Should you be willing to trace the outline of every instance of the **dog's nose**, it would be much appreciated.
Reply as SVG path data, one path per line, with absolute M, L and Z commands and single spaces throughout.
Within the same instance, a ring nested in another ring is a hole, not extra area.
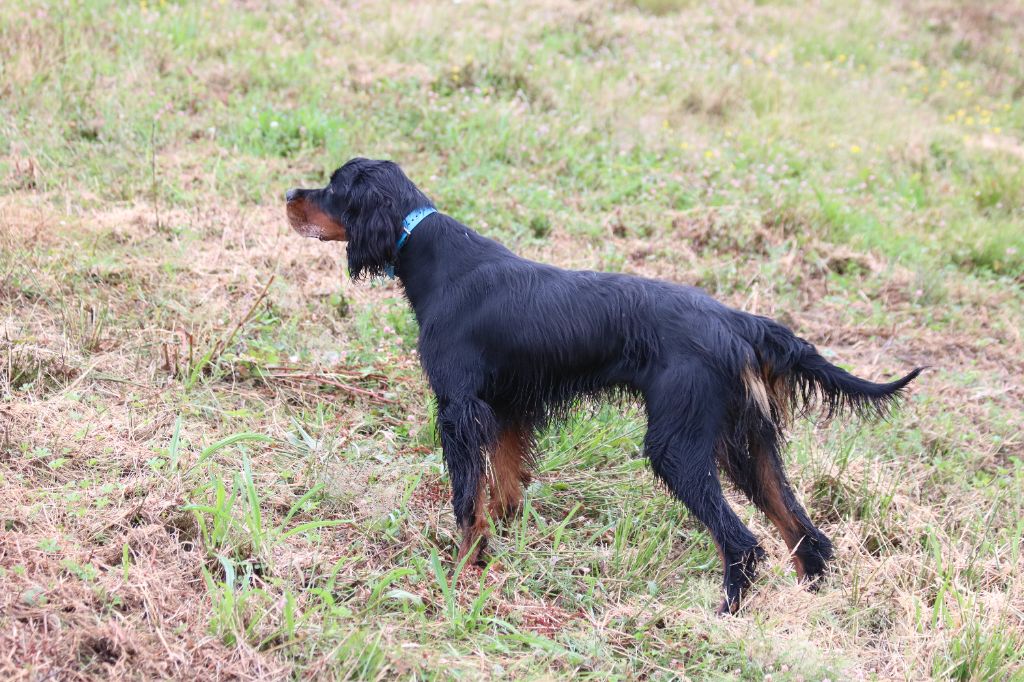
M 285 198 L 287 202 L 291 202 L 298 197 L 300 190 L 298 189 L 291 189 L 286 192 Z

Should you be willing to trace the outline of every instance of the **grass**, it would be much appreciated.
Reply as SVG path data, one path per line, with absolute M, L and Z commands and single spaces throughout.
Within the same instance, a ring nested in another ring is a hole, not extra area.
M 1024 674 L 1024 579 L 1021 575 L 1024 377 L 1023 9 L 1014 4 L 756 3 L 726 8 L 674 1 L 364 4 L 298 3 L 262 7 L 229 3 L 12 0 L 0 10 L 0 494 L 0 673 L 7 678 L 295 677 L 446 679 L 1021 679 Z M 772 557 L 738 618 L 718 618 L 717 554 L 705 531 L 656 486 L 640 453 L 644 422 L 638 408 L 594 407 L 542 436 L 543 454 L 522 515 L 496 534 L 491 565 L 453 580 L 456 541 L 430 398 L 415 357 L 416 324 L 392 282 L 354 286 L 344 278 L 341 250 L 298 239 L 286 227 L 281 199 L 287 187 L 315 184 L 353 154 L 395 158 L 445 211 L 526 255 L 565 266 L 615 270 L 697 284 L 727 303 L 788 322 L 841 365 L 876 380 L 926 363 L 905 410 L 884 424 L 799 424 L 786 457 L 797 491 L 837 546 L 836 572 L 816 595 L 799 587 L 771 525 L 737 496 L 736 509 L 762 538 Z

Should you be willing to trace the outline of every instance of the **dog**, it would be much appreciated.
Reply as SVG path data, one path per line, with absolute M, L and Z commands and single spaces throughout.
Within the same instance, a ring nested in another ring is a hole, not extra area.
M 723 613 L 735 612 L 765 552 L 722 495 L 719 469 L 768 517 L 788 545 L 799 579 L 815 586 L 834 554 L 830 540 L 813 524 L 788 483 L 781 456 L 785 427 L 797 416 L 817 407 L 826 418 L 842 413 L 886 415 L 922 367 L 891 383 L 871 383 L 828 362 L 813 346 L 776 321 L 725 306 L 697 288 L 621 274 L 567 270 L 527 260 L 442 213 L 393 161 L 354 158 L 335 171 L 323 189 L 291 189 L 286 195 L 288 222 L 298 234 L 326 241 L 347 241 L 347 267 L 353 279 L 392 275 L 401 283 L 419 326 L 418 350 L 422 367 L 437 400 L 437 425 L 451 487 L 454 515 L 461 532 L 460 561 L 478 561 L 487 542 L 488 516 L 497 521 L 517 512 L 535 460 L 535 432 L 583 401 L 614 395 L 632 396 L 645 406 L 648 422 L 643 451 L 657 477 L 710 531 L 723 566 Z

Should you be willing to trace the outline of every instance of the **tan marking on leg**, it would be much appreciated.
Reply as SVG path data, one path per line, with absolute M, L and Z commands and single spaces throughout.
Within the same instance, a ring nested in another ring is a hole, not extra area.
M 757 456 L 757 466 L 758 486 L 761 494 L 763 505 L 763 511 L 782 536 L 788 547 L 799 578 L 802 581 L 806 575 L 802 562 L 795 552 L 798 545 L 804 536 L 803 530 L 794 513 L 787 508 L 782 491 L 782 483 L 775 468 L 766 455 Z
M 522 503 L 522 486 L 528 484 L 531 478 L 529 470 L 529 440 L 527 432 L 519 429 L 509 429 L 503 432 L 490 459 L 490 514 L 495 519 L 505 519 L 517 512 Z
M 794 551 L 804 537 L 804 530 L 794 512 L 787 507 L 783 493 L 783 482 L 770 453 L 751 451 L 751 456 L 756 459 L 755 472 L 757 479 L 753 484 L 759 493 L 762 510 L 781 534 L 788 547 L 799 578 L 803 580 L 806 574 L 801 560 Z M 751 367 L 744 369 L 743 380 L 748 392 L 752 396 L 766 419 L 773 420 L 773 407 L 776 417 L 786 424 L 790 419 L 790 401 L 787 394 L 788 386 L 784 377 L 773 375 L 767 366 L 762 366 L 759 373 Z

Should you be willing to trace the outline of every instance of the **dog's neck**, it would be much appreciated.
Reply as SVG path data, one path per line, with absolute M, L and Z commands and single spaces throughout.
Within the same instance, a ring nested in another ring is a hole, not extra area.
M 395 271 L 405 290 L 406 295 L 419 318 L 419 311 L 430 305 L 434 296 L 440 295 L 446 285 L 453 283 L 472 270 L 491 259 L 497 251 L 506 251 L 502 246 L 482 236 L 448 216 L 439 212 L 426 217 L 406 242 L 397 260 Z

